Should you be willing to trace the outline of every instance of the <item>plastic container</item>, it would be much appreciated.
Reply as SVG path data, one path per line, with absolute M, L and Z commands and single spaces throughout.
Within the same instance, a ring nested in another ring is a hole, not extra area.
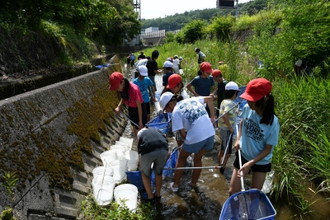
M 113 178 L 114 180 L 117 184 L 121 182 L 125 179 L 126 179 L 127 163 L 127 159 L 119 159 L 121 160 L 116 160 L 110 161 L 109 165 L 110 165 L 113 170 Z
M 127 178 L 128 183 L 135 185 L 138 189 L 138 191 L 140 194 L 140 198 L 144 200 L 147 200 L 148 197 L 142 180 L 141 171 L 128 171 L 126 172 Z
M 101 166 L 94 168 L 92 172 L 93 174 L 94 179 L 97 176 L 113 176 L 113 169 L 109 166 Z
M 122 147 L 126 149 L 127 150 L 131 150 L 132 146 L 132 145 L 126 142 L 116 141 L 115 145 L 121 146 Z
M 111 176 L 106 176 L 98 175 L 100 176 L 93 177 L 92 183 L 92 187 L 94 184 L 94 186 L 98 186 L 113 185 L 115 183 L 113 177 Z
M 95 178 L 93 178 L 92 185 L 93 191 L 93 195 L 98 205 L 104 206 L 110 204 L 113 200 L 113 195 L 115 184 L 115 183 L 112 177 L 111 176 L 107 176 L 101 177 L 103 176 L 98 176 Z
M 145 190 L 142 179 L 141 172 L 142 171 L 127 171 L 126 173 L 127 177 L 127 181 L 131 184 L 135 185 L 138 189 L 139 191 L 141 190 Z
M 108 164 L 111 161 L 116 160 L 118 159 L 117 152 L 116 150 L 109 150 L 107 151 L 106 151 L 100 154 L 100 157 L 104 165 Z
M 136 209 L 137 207 L 138 190 L 136 186 L 132 184 L 123 184 L 116 187 L 115 186 L 114 193 L 114 197 L 116 202 L 122 206 L 126 206 L 128 209 L 132 211 Z
M 128 161 L 127 163 L 127 167 L 128 171 L 133 171 L 137 170 L 139 161 L 139 156 L 137 151 L 130 150 L 125 152 L 125 157 Z
M 132 138 L 130 138 L 120 137 L 119 141 L 120 143 L 124 143 L 126 145 L 130 146 L 130 150 L 133 145 L 133 143 L 134 139 Z

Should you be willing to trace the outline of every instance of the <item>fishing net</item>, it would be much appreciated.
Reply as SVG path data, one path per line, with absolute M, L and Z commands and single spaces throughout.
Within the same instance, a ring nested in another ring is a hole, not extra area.
M 254 219 L 270 220 L 275 219 L 276 211 L 273 206 L 268 197 L 261 191 L 257 189 L 251 189 L 245 191 L 239 192 L 234 194 L 227 199 L 222 208 L 219 220 L 256 220 Z
M 174 169 L 165 169 L 168 168 L 175 168 L 176 166 L 177 161 L 179 156 L 179 149 L 181 148 L 177 147 L 173 149 L 164 167 L 164 169 L 162 175 L 166 177 L 168 177 L 173 176 L 173 175 L 175 171 Z
M 147 127 L 156 129 L 160 130 L 163 134 L 167 134 L 170 130 L 171 126 L 170 125 L 170 115 L 166 113 L 162 113 L 164 114 L 159 114 L 154 118 L 147 123 L 146 125 Z

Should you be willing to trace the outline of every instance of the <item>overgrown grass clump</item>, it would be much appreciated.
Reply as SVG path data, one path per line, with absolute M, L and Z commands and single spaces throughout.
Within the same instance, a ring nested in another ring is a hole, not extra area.
M 330 82 L 328 78 L 325 79 L 320 77 L 306 76 L 308 77 L 296 77 L 290 80 L 276 80 L 274 87 L 274 91 L 276 99 L 277 112 L 281 122 L 281 139 L 280 143 L 275 149 L 273 161 L 274 169 L 278 176 L 275 185 L 274 193 L 276 198 L 286 198 L 294 207 L 298 208 L 302 215 L 308 213 L 310 204 L 306 199 L 306 188 L 316 186 L 316 191 L 324 193 L 325 197 L 329 198 L 330 192 L 330 146 L 329 137 L 330 131 L 329 127 L 330 119 L 328 111 L 330 100 L 329 94 L 330 90 Z
M 139 204 L 136 210 L 131 212 L 128 208 L 119 206 L 119 204 L 115 202 L 112 202 L 109 206 L 105 206 L 103 207 L 98 205 L 94 200 L 92 195 L 90 195 L 86 197 L 86 198 L 82 203 L 82 209 L 84 218 L 82 219 L 89 220 L 102 220 L 106 219 L 117 220 L 152 220 L 154 215 L 153 211 L 150 205 L 144 204 Z

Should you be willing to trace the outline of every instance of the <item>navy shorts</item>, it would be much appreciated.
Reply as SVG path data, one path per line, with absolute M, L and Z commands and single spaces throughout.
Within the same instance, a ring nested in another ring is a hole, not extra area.
M 269 164 L 262 165 L 254 164 L 251 168 L 252 172 L 264 172 L 262 173 L 270 172 L 271 170 L 271 163 L 267 163 Z M 234 165 L 235 168 L 239 169 L 239 164 L 238 151 L 236 151 L 235 156 L 236 154 L 236 158 L 233 165 Z M 242 165 L 248 162 L 242 155 Z
M 128 110 L 129 118 L 131 121 L 131 125 L 135 127 L 136 128 L 138 128 L 138 126 L 137 126 L 139 123 L 138 110 L 136 106 L 136 108 L 132 107 L 128 107 Z M 142 119 L 143 127 L 147 122 L 147 121 L 145 105 L 142 102 L 141 106 L 142 110 Z

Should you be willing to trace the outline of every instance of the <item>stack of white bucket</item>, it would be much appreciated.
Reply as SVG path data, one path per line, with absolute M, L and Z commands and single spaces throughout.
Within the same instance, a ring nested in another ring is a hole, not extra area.
M 137 203 L 137 198 L 138 192 L 137 187 L 131 184 L 124 184 L 120 185 L 115 188 L 115 185 L 121 183 L 126 180 L 126 171 L 133 171 L 137 170 L 139 158 L 138 156 L 138 152 L 131 150 L 133 142 L 133 139 L 121 137 L 116 143 L 117 144 L 111 146 L 109 150 L 104 152 L 100 154 L 101 159 L 103 163 L 103 166 L 97 167 L 93 170 L 93 182 L 92 180 L 93 194 L 95 199 L 98 204 L 103 206 L 111 203 L 114 196 L 117 203 L 127 207 L 131 210 L 136 209 Z

